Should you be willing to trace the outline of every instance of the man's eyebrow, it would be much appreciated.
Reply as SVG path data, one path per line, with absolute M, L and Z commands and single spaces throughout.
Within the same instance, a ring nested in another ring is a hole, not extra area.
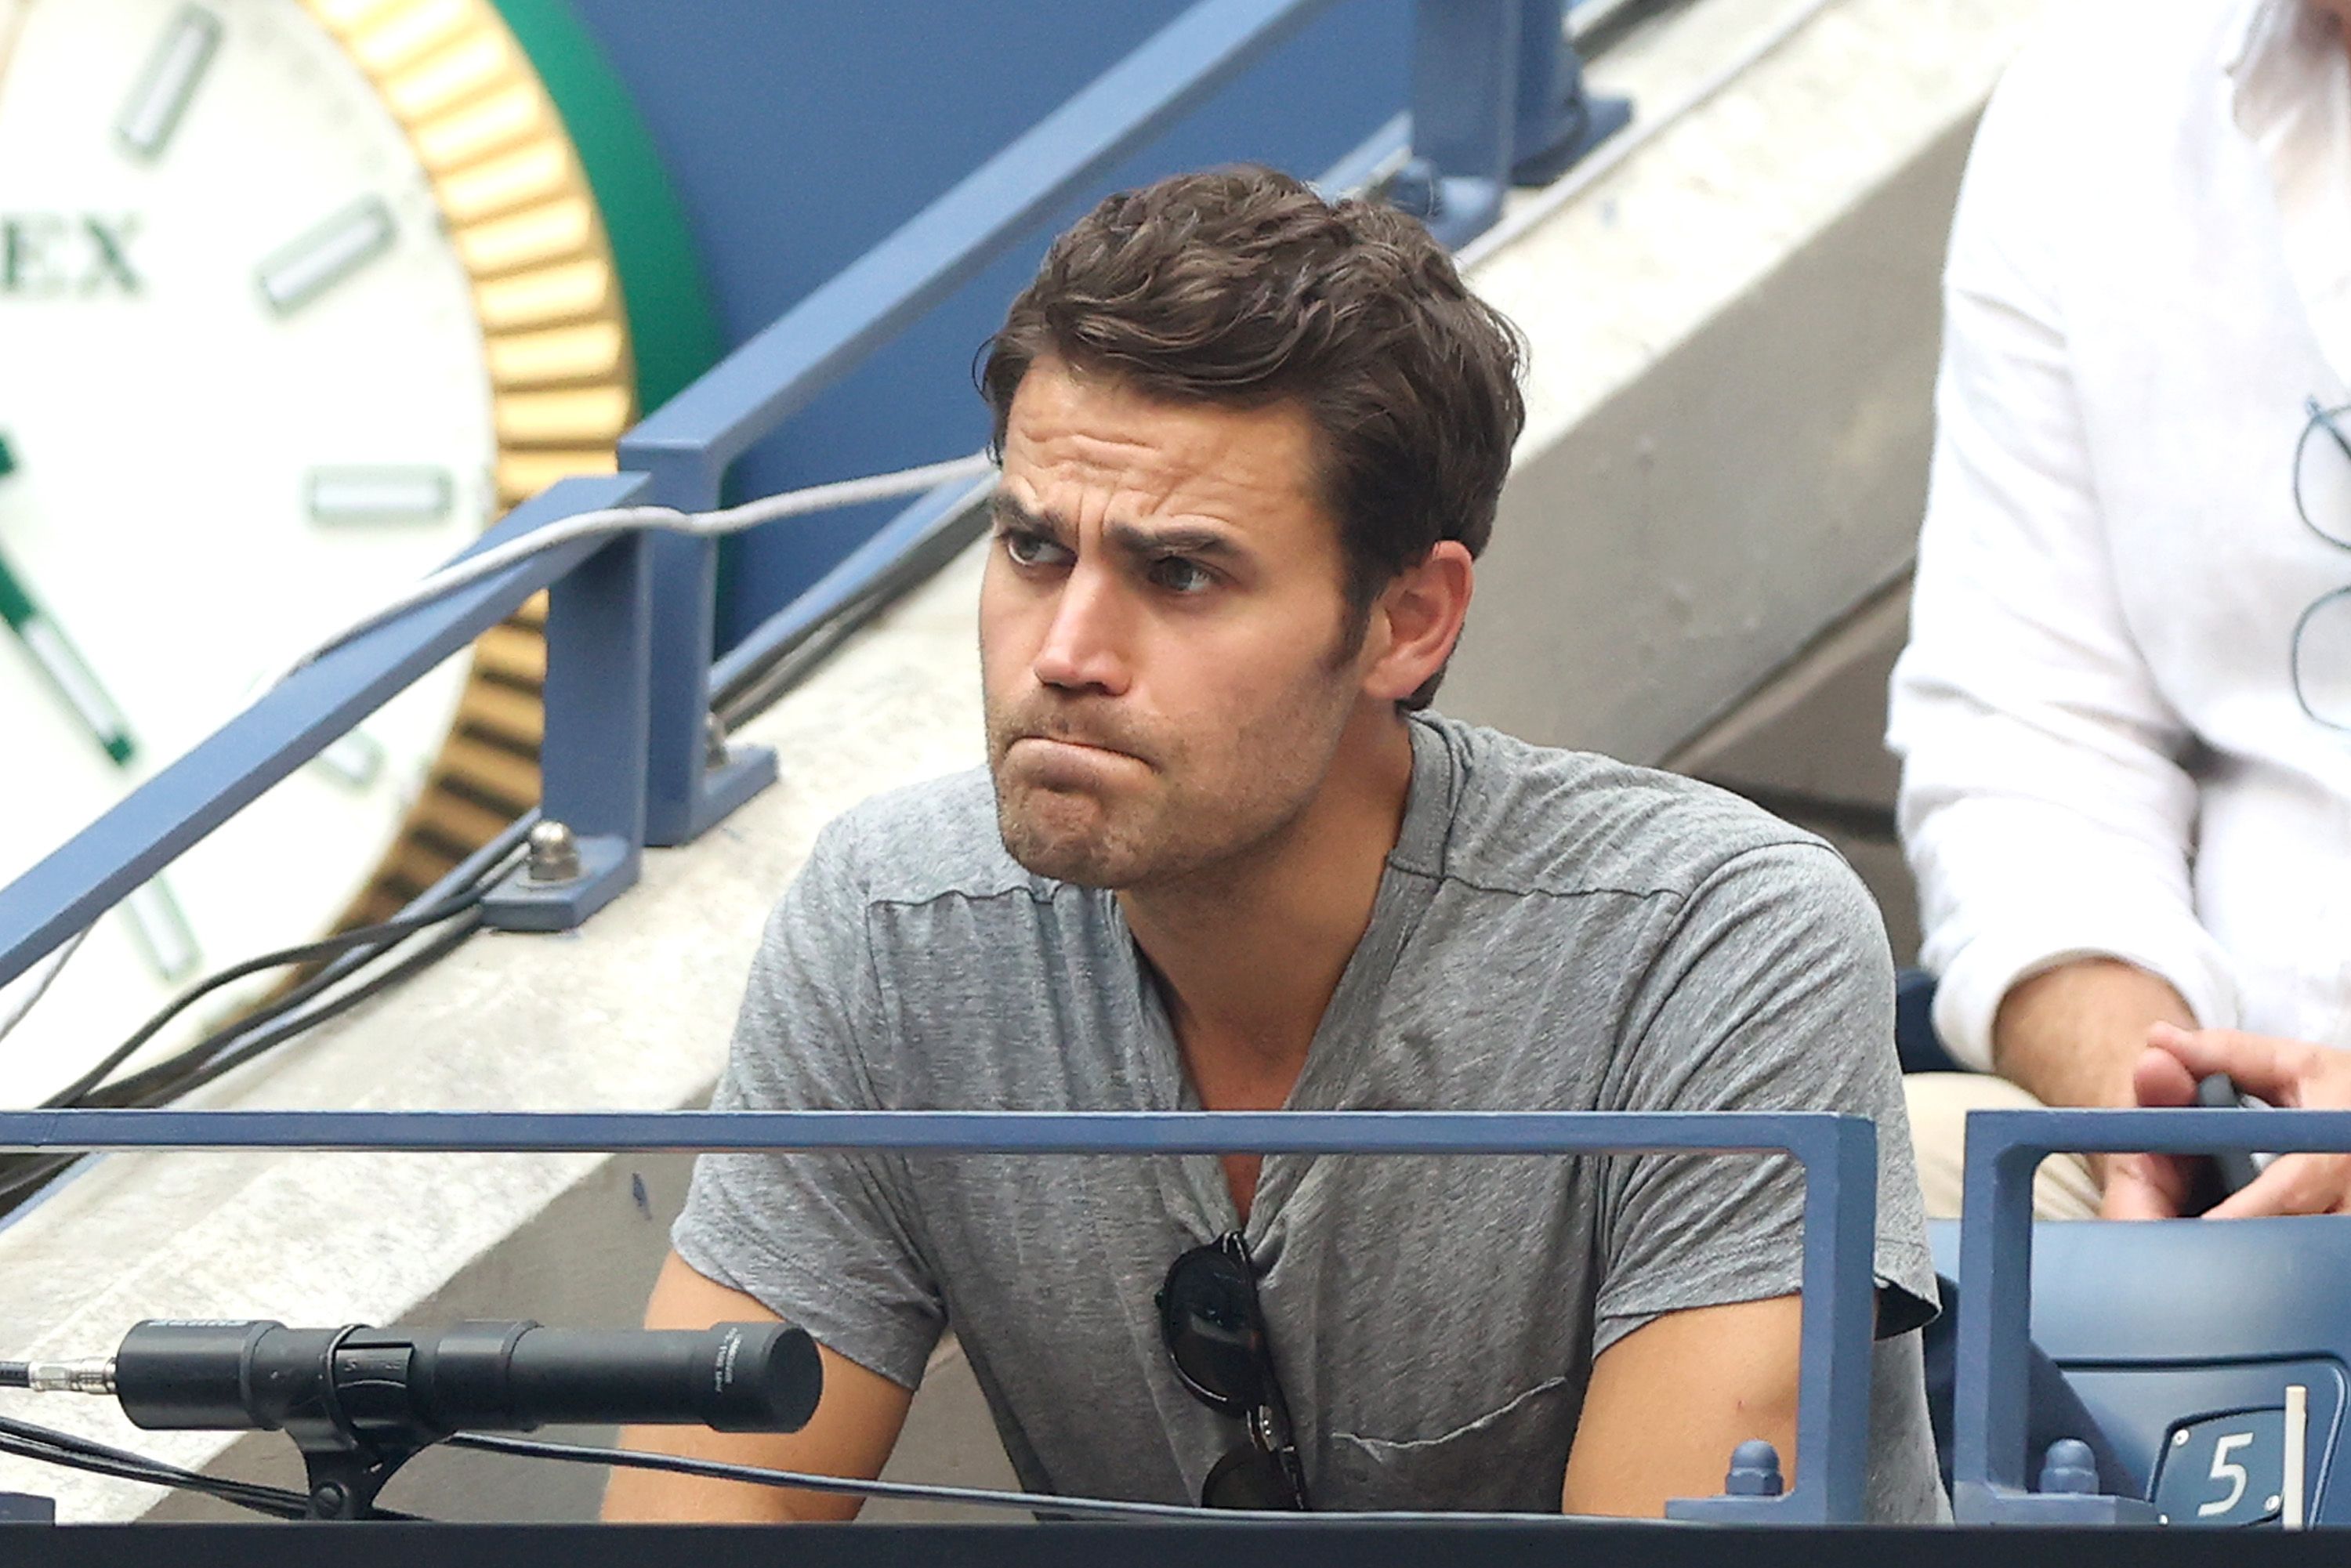
M 1066 541 L 1074 531 L 1064 519 L 1050 515 L 1033 512 L 999 489 L 991 497 L 989 504 L 992 522 L 997 528 L 1019 531 L 1043 536 L 1058 543 Z
M 1105 539 L 1123 553 L 1139 556 L 1181 555 L 1211 558 L 1235 559 L 1246 556 L 1249 551 L 1227 531 L 1195 524 L 1148 525 L 1128 522 L 1111 522 L 1104 527 Z

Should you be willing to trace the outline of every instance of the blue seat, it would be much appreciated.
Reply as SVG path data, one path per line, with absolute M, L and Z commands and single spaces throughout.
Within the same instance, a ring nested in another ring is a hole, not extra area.
M 1938 980 L 1923 969 L 1905 968 L 1896 975 L 1896 1044 L 1902 1071 L 1906 1073 L 1972 1071 L 1951 1056 L 1935 1030 L 1930 1011 Z
M 2208 1222 L 2046 1222 L 2034 1226 L 2030 1333 L 2089 1413 L 2131 1482 L 2169 1524 L 2251 1525 L 2275 1520 L 2281 1511 L 2290 1388 L 2301 1388 L 2308 1415 L 2303 1448 L 2304 1517 L 2309 1523 L 2351 1524 L 2351 1485 L 2332 1486 L 2351 1380 L 2351 1217 Z M 1959 1280 L 1959 1225 L 1937 1221 L 1928 1228 L 1939 1272 Z

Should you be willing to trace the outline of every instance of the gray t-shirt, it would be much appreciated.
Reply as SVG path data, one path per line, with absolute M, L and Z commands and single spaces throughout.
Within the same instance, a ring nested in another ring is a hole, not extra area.
M 1844 1110 L 1878 1122 L 1880 1311 L 1868 1505 L 1880 1521 L 1944 1519 L 1915 1333 L 1936 1297 L 1894 1053 L 1890 965 L 1877 913 L 1848 869 L 1826 846 L 1729 795 L 1690 781 L 1421 716 L 1407 810 L 1366 931 L 1322 1021 L 1289 1103 L 1291 1109 Z M 1802 1172 L 1785 1156 L 1401 1157 L 1269 1155 L 1247 1225 L 1274 1354 L 1318 1508 L 1554 1511 L 1593 1357 L 1662 1312 L 1794 1293 L 1800 1283 Z M 942 1329 L 955 1327 L 1024 1486 L 1059 1494 L 1189 1502 L 1240 1429 L 1189 1396 L 1165 1364 L 1153 1298 L 1172 1259 L 1238 1223 L 1215 1157 L 705 1155 L 673 1237 L 684 1260 L 901 1385 L 915 1386 Z M 988 778 L 977 771 L 877 797 L 830 825 L 767 928 L 715 1105 L 727 1107 L 1139 1111 L 1196 1108 L 1165 1012 L 1113 894 L 1032 876 L 1002 849 Z

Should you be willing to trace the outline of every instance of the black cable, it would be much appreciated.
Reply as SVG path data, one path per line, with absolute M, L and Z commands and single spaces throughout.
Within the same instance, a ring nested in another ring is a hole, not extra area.
M 0 1388 L 30 1388 L 29 1364 L 13 1361 L 0 1361 Z
M 40 1109 L 65 1108 L 75 1104 L 196 1000 L 218 988 L 258 971 L 340 956 L 358 948 L 392 942 L 465 912 L 483 901 L 486 892 L 477 888 L 419 914 L 355 929 L 331 937 L 267 953 L 221 970 L 181 993 L 84 1073 L 42 1103 Z M 275 1017 L 285 1009 L 281 1004 L 262 1010 Z
M 409 956 L 367 980 L 326 1000 L 300 1016 L 285 1019 L 256 1033 L 240 1033 L 210 1060 L 194 1065 L 187 1074 L 162 1086 L 149 1098 L 154 1103 L 174 1099 L 206 1085 L 264 1051 L 346 1011 L 435 962 L 465 941 L 484 925 L 486 918 L 477 908 Z
M 204 1475 L 73 1434 L 0 1416 L 0 1452 L 110 1477 L 203 1493 L 240 1507 L 288 1519 L 302 1519 L 309 1513 L 307 1495 L 284 1489 Z
M 448 1447 L 560 1461 L 664 1471 L 784 1489 L 916 1500 L 984 1504 L 1036 1511 L 1108 1516 L 1227 1520 L 1255 1516 L 1244 1511 L 1218 1510 L 1176 1505 L 860 1479 L 735 1464 L 668 1454 L 461 1432 L 444 1440 Z M 1285 1512 L 1277 1517 L 1295 1520 L 1296 1513 Z
M 480 928 L 484 919 L 476 910 L 470 917 L 381 973 L 302 1014 L 256 1033 L 246 1024 L 234 1027 L 120 1083 L 107 1085 L 102 1104 L 160 1105 L 202 1087 L 266 1051 L 359 1004 L 444 956 Z M 26 1193 L 44 1185 L 85 1156 L 78 1152 L 51 1155 L 26 1155 L 0 1159 L 0 1212 L 15 1206 Z

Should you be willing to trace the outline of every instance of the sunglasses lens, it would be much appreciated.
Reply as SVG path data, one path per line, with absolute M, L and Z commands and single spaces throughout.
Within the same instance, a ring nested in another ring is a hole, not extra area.
M 1301 1506 L 1279 1461 L 1271 1455 L 1249 1444 L 1230 1450 L 1214 1466 L 1203 1484 L 1201 1503 L 1207 1508 L 1264 1511 L 1298 1511 Z
M 1238 1262 L 1205 1248 L 1184 1255 L 1171 1270 L 1162 1298 L 1163 1326 L 1169 1353 L 1177 1370 L 1200 1394 L 1238 1413 L 1256 1408 L 1263 1396 L 1259 1372 L 1263 1354 L 1252 1284 Z

